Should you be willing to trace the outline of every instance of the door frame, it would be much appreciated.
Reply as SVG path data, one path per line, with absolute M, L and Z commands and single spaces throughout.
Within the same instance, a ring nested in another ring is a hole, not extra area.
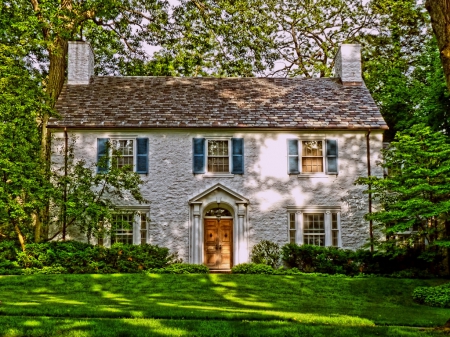
M 219 183 L 204 191 L 195 197 L 189 200 L 189 206 L 190 214 L 188 239 L 189 247 L 189 263 L 198 264 L 203 264 L 204 260 L 204 221 L 206 212 L 211 209 L 218 207 L 218 202 L 220 202 L 220 207 L 229 210 L 232 216 L 233 222 L 233 236 L 232 265 L 249 262 L 248 239 L 249 241 L 248 207 L 249 201 L 244 197 Z

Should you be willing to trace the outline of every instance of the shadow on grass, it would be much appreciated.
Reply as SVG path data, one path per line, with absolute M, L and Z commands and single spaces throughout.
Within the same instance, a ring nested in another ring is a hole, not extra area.
M 442 325 L 447 319 L 448 310 L 418 306 L 410 299 L 411 289 L 428 281 L 415 280 L 369 279 L 352 279 L 288 276 L 240 275 L 164 275 L 119 274 L 115 275 L 45 275 L 0 277 L 0 334 L 7 336 L 51 336 L 58 335 L 71 336 L 171 336 L 175 335 L 218 336 L 308 335 L 321 336 L 388 335 L 395 331 L 401 336 L 416 336 L 419 331 L 415 329 L 392 327 L 374 327 L 375 324 L 430 326 Z

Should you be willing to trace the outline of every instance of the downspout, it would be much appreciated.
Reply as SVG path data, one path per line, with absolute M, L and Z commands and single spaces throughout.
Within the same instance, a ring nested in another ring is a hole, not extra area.
M 62 239 L 64 242 L 66 237 L 67 217 L 67 205 L 66 207 L 67 199 L 67 176 L 68 154 L 68 139 L 67 128 L 64 128 L 65 145 L 64 152 L 65 150 L 64 161 L 64 189 L 63 202 L 64 200 L 63 209 L 63 224 Z
M 370 151 L 370 139 L 369 139 L 371 131 L 369 129 L 366 136 L 367 161 L 367 173 L 369 178 L 371 176 L 371 172 Z M 373 221 L 371 218 L 369 221 L 369 226 L 370 246 L 370 251 L 372 252 L 374 251 L 373 240 Z M 369 217 L 372 213 L 372 201 L 371 184 L 369 184 L 368 187 L 369 191 L 368 195 L 368 199 Z

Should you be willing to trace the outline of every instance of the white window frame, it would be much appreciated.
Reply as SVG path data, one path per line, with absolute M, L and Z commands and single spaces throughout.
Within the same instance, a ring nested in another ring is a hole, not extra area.
M 287 242 L 290 243 L 291 233 L 293 231 L 290 227 L 291 221 L 291 214 L 295 214 L 295 243 L 299 245 L 304 245 L 303 234 L 303 224 L 304 214 L 317 213 L 324 214 L 325 236 L 325 247 L 332 246 L 332 213 L 337 213 L 338 247 L 342 247 L 342 236 L 340 216 L 341 214 L 341 206 L 287 206 L 287 220 Z
M 137 158 L 137 145 L 136 147 L 137 141 L 137 137 L 127 137 L 123 136 L 119 137 L 111 137 L 110 135 L 109 140 L 111 144 L 111 145 L 109 151 L 110 162 L 110 166 L 112 165 L 113 155 L 113 145 L 112 143 L 115 141 L 125 141 L 132 140 L 133 142 L 133 157 L 132 172 L 136 172 Z
M 232 137 L 204 137 L 205 139 L 205 175 L 208 176 L 213 176 L 217 177 L 221 176 L 226 177 L 231 177 L 235 175 L 231 173 L 232 157 L 232 150 L 231 141 Z M 226 172 L 210 172 L 208 169 L 208 157 L 209 159 L 208 151 L 209 141 L 227 141 L 228 145 L 228 171 Z
M 141 215 L 145 215 L 146 219 L 145 238 L 146 242 L 144 243 L 149 244 L 150 242 L 150 219 L 148 207 L 144 206 L 137 206 L 133 207 L 129 207 L 123 208 L 118 209 L 116 213 L 117 215 L 126 214 L 132 214 L 133 216 L 132 237 L 133 235 L 132 244 L 134 245 L 138 245 L 142 244 L 142 238 L 141 231 L 142 233 L 141 222 Z M 112 236 L 113 236 L 111 232 L 110 240 L 110 244 L 114 244 Z

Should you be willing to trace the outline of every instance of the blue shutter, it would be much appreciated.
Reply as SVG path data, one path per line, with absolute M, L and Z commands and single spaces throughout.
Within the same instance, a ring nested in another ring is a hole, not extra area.
M 298 140 L 296 139 L 289 139 L 287 140 L 288 144 L 288 173 L 291 174 L 299 174 L 299 161 L 298 144 Z
M 205 139 L 203 138 L 193 138 L 193 172 L 194 174 L 198 174 L 205 173 Z
M 326 158 L 327 170 L 327 174 L 338 174 L 338 147 L 337 140 L 327 139 L 326 142 Z
M 232 169 L 231 173 L 236 174 L 244 174 L 244 143 L 243 138 L 232 138 Z
M 136 139 L 137 145 L 137 152 L 136 169 L 136 173 L 145 174 L 149 173 L 148 172 L 148 161 L 149 163 L 148 156 L 149 148 L 148 146 L 149 142 L 148 138 L 138 138 Z
M 107 172 L 109 165 L 109 156 L 108 152 L 109 148 L 108 144 L 109 140 L 108 138 L 98 138 L 97 141 L 97 173 L 103 173 Z

